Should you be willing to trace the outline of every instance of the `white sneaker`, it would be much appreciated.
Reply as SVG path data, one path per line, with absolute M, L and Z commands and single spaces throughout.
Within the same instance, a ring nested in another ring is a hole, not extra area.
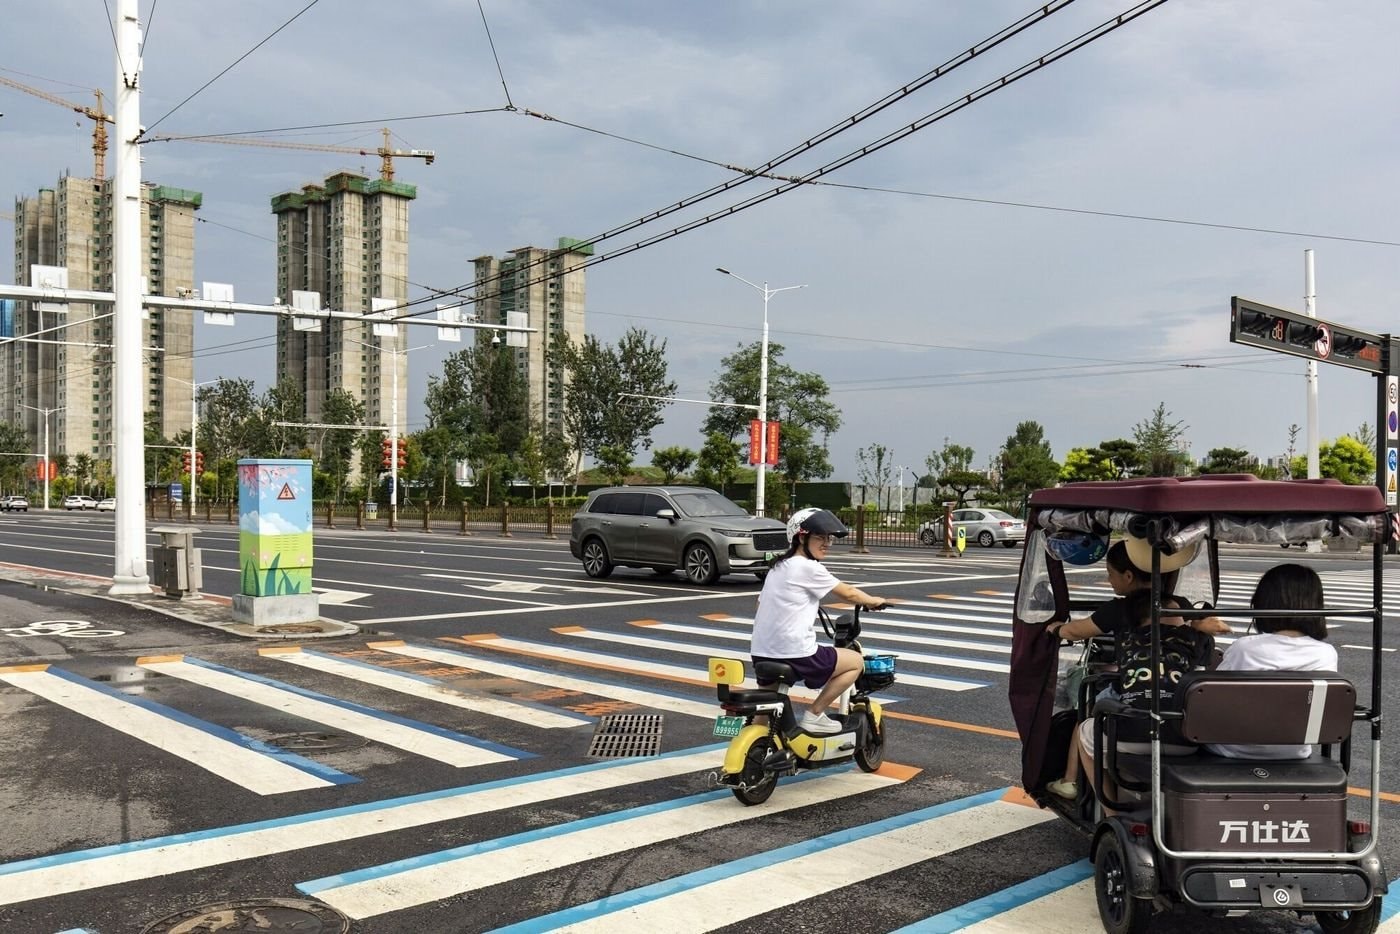
M 841 724 L 829 717 L 824 713 L 813 715 L 810 711 L 806 711 L 800 719 L 798 725 L 804 732 L 811 734 L 830 734 L 839 733 L 842 729 Z

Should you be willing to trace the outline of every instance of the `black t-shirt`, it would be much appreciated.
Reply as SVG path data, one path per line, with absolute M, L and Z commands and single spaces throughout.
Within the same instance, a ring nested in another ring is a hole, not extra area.
M 1094 609 L 1089 618 L 1102 633 L 1114 636 L 1120 643 L 1123 636 L 1132 630 L 1132 625 L 1127 612 L 1127 600 L 1122 597 L 1116 597 Z

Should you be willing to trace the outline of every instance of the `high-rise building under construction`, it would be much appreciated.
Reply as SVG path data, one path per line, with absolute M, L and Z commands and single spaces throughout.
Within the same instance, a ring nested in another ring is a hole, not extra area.
M 319 293 L 322 307 L 338 311 L 371 313 L 375 297 L 403 302 L 407 297 L 409 202 L 417 196 L 413 185 L 341 171 L 326 178 L 325 182 L 275 196 L 270 204 L 277 219 L 277 293 L 282 303 L 291 304 L 294 291 Z M 323 319 L 315 330 L 298 330 L 295 320 L 279 316 L 277 328 L 277 382 L 290 381 L 302 395 L 306 423 L 325 423 L 327 399 L 338 389 L 364 404 L 366 424 L 390 425 L 396 396 L 398 432 L 403 435 L 407 421 L 407 374 L 410 363 L 404 348 L 406 326 L 399 325 L 392 336 L 375 336 L 368 320 Z
M 110 461 L 113 436 L 112 304 L 16 302 L 11 317 L 12 336 L 25 339 L 0 344 L 0 419 L 24 426 L 39 453 L 46 427 L 50 457 L 87 455 L 96 462 Z M 69 290 L 113 291 L 112 180 L 63 176 L 54 187 L 15 201 L 14 235 L 15 282 L 31 286 L 33 266 L 65 268 Z M 193 373 L 193 322 L 190 312 L 152 308 L 142 312 L 144 416 L 154 419 L 162 436 L 172 438 L 190 428 Z M 194 287 L 194 211 L 201 206 L 201 193 L 148 183 L 143 185 L 141 212 L 142 267 L 147 295 L 186 296 Z
M 564 433 L 564 394 L 566 375 L 560 348 L 565 336 L 576 345 L 583 341 L 585 330 L 585 269 L 579 268 L 593 253 L 592 246 L 561 236 L 555 248 L 520 247 L 502 259 L 484 255 L 475 259 L 475 313 L 480 322 L 507 324 L 509 312 L 524 313 L 523 323 L 536 330 L 529 335 L 527 347 L 514 349 L 528 386 L 530 420 L 537 431 Z

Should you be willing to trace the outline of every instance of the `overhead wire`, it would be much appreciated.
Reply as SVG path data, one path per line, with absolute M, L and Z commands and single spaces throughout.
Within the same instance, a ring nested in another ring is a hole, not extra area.
M 1143 0 L 1135 6 L 992 81 L 899 129 L 772 189 L 662 232 L 609 252 L 595 255 L 571 268 L 577 270 L 633 253 L 730 216 L 786 193 L 817 178 L 867 157 L 999 91 L 1110 34 L 1117 29 L 1164 4 L 1168 0 Z M 449 296 L 461 298 L 464 305 L 479 301 L 479 296 L 463 296 L 464 292 L 474 287 L 479 288 L 493 280 L 465 284 L 439 294 L 406 302 L 391 311 L 408 308 Z M 683 201 L 618 229 L 633 229 L 704 198 Z M 550 273 L 516 285 L 523 287 L 553 278 L 559 274 Z M 610 232 L 580 243 L 587 244 L 610 238 L 614 234 Z M 738 183 L 727 182 L 712 191 L 728 190 Z M 397 317 L 415 316 L 427 313 L 429 308 Z
M 477 0 L 477 4 L 483 25 L 502 86 L 506 101 L 506 109 L 512 111 L 516 109 L 513 104 L 503 71 L 498 53 L 493 40 L 483 5 L 481 0 Z
M 311 0 L 290 18 L 202 85 L 159 118 L 153 123 L 141 130 L 137 136 L 137 140 L 149 132 L 199 94 L 259 49 L 297 19 L 321 1 Z

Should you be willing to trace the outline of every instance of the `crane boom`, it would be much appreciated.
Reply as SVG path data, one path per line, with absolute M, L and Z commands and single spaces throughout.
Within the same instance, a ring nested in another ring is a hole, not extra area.
M 22 91 L 49 102 L 65 107 L 94 121 L 92 150 L 94 154 L 94 177 L 100 180 L 105 177 L 105 157 L 108 147 L 106 123 L 114 123 L 114 118 L 105 112 L 103 104 L 103 95 L 101 89 L 93 89 L 97 100 L 96 108 L 86 107 L 37 88 L 0 76 L 0 84 Z
M 159 136 L 147 138 L 149 142 L 194 142 L 236 146 L 250 146 L 293 150 L 355 154 L 363 156 L 377 155 L 381 157 L 381 179 L 388 181 L 394 178 L 393 157 L 421 158 L 428 166 L 434 162 L 436 155 L 434 150 L 416 149 L 402 150 L 389 147 L 389 130 L 385 127 L 382 131 L 384 138 L 384 145 L 376 149 L 361 148 L 241 136 Z

